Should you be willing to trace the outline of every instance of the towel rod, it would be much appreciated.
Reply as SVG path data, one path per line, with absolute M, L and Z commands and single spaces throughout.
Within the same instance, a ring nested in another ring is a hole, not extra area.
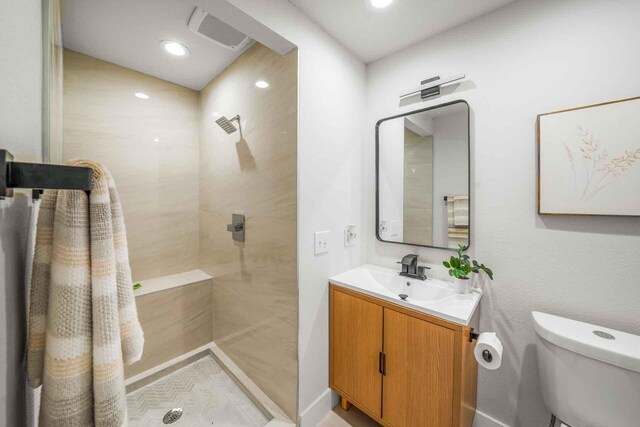
M 38 199 L 44 189 L 79 190 L 89 192 L 92 187 L 92 168 L 33 163 L 13 162 L 14 157 L 8 150 L 0 149 L 0 200 L 9 197 L 13 197 L 13 188 L 33 189 L 33 199 Z

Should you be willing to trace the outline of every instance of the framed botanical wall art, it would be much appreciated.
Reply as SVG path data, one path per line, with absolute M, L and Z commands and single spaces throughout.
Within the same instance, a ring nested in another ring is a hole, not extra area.
M 538 150 L 538 213 L 553 215 L 595 215 L 640 216 L 640 97 L 538 115 L 537 126 Z

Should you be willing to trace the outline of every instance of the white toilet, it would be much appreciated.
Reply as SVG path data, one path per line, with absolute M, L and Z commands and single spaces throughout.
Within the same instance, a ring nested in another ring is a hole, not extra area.
M 537 352 L 541 384 L 544 400 L 548 408 L 558 419 L 572 427 L 640 427 L 640 337 L 630 334 L 539 312 L 532 312 L 533 321 L 537 337 Z

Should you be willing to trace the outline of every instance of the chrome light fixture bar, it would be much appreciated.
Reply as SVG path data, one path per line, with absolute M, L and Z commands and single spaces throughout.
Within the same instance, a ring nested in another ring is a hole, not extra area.
M 444 77 L 437 76 L 424 80 L 420 83 L 422 87 L 418 90 L 400 96 L 401 100 L 415 96 L 419 94 L 423 100 L 429 99 L 440 95 L 440 89 L 445 85 L 465 78 L 465 74 L 457 74 Z

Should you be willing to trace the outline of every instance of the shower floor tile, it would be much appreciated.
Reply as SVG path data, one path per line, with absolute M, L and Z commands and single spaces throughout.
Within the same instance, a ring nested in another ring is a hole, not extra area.
M 129 422 L 129 427 L 142 427 L 165 426 L 162 420 L 165 414 L 173 408 L 183 408 L 183 416 L 172 424 L 172 426 L 197 427 L 261 427 L 267 424 L 268 420 L 217 363 L 212 357 L 206 356 L 127 395 Z

